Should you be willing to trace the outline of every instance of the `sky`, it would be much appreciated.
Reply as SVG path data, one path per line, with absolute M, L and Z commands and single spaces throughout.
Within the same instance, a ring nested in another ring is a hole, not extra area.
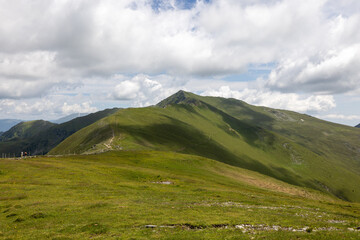
M 207 0 L 41 0 L 0 0 L 0 118 L 35 119 L 51 120 L 74 113 L 86 113 L 114 107 L 145 107 L 156 103 L 181 89 L 203 95 L 230 97 L 245 101 L 250 104 L 290 110 L 308 114 L 326 120 L 353 126 L 360 122 L 360 0 Z

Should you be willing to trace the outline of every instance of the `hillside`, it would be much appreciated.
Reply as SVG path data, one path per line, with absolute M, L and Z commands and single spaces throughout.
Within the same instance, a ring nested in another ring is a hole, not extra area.
M 141 151 L 111 151 L 103 154 L 29 158 L 20 160 L 0 159 L 0 222 L 0 239 L 180 239 L 320 239 L 358 239 L 360 223 L 360 205 L 343 201 L 313 190 L 294 186 L 257 173 L 197 156 L 167 152 Z
M 327 159 L 328 164 L 339 164 L 360 176 L 360 131 L 351 127 L 321 120 L 305 114 L 300 114 L 295 112 L 269 108 L 253 106 L 241 101 L 234 99 L 229 99 L 214 97 L 202 97 L 192 94 L 191 97 L 196 99 L 199 98 L 203 101 L 231 115 L 244 122 L 255 125 L 276 133 L 286 138 L 291 142 L 296 143 L 310 150 L 317 155 Z
M 344 126 L 333 124 L 304 115 L 291 112 L 252 106 L 234 99 L 203 97 L 181 91 L 153 107 L 121 110 L 77 132 L 52 149 L 49 154 L 83 153 L 87 154 L 111 150 L 156 150 L 178 152 L 201 156 L 239 167 L 255 171 L 291 184 L 320 190 L 345 200 L 354 201 L 360 201 L 360 177 L 358 155 L 354 154 L 354 150 L 360 148 L 357 140 L 360 132 Z M 325 132 L 328 136 L 317 139 L 313 129 L 319 129 Z M 347 146 L 342 142 L 346 136 Z M 310 146 L 312 140 L 315 146 Z M 337 139 L 335 134 L 340 134 Z
M 83 117 L 76 118 L 70 121 L 60 124 L 47 123 L 51 127 L 41 128 L 32 128 L 30 124 L 34 122 L 39 123 L 39 121 L 34 121 L 29 123 L 25 123 L 25 126 L 29 126 L 28 127 L 29 134 L 23 134 L 15 138 L 5 138 L 5 136 L 13 136 L 13 131 L 4 132 L 0 139 L 5 139 L 0 142 L 0 153 L 9 153 L 12 155 L 20 156 L 20 152 L 25 151 L 29 152 L 33 155 L 39 155 L 47 153 L 51 149 L 53 148 L 69 136 L 81 129 L 103 118 L 112 114 L 118 110 L 117 108 L 100 111 Z M 17 131 L 14 132 L 17 134 Z
M 356 126 L 354 127 L 360 128 L 360 124 L 359 124 Z
M 47 121 L 41 120 L 34 120 L 36 121 L 32 121 L 22 122 L 16 125 L 6 132 L 2 134 L 1 138 L 0 136 L 0 141 L 4 142 L 5 141 L 10 141 L 18 139 L 31 138 L 35 137 L 38 134 L 42 131 L 45 131 L 51 127 L 55 126 L 56 124 Z

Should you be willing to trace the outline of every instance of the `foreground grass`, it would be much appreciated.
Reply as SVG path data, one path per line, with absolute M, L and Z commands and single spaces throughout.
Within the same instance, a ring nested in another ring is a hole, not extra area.
M 340 201 L 316 191 L 293 186 L 259 174 L 196 156 L 162 152 L 110 152 L 99 155 L 31 158 L 22 160 L 0 159 L 0 238 L 7 239 L 154 239 L 294 239 L 357 239 L 360 233 L 355 229 L 360 226 L 360 205 Z

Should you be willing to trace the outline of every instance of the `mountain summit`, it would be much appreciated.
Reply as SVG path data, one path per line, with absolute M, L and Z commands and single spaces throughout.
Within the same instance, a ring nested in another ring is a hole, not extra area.
M 197 105 L 197 106 L 201 104 L 201 102 L 197 99 L 197 95 L 181 90 L 176 93 L 158 103 L 156 106 L 163 108 L 164 108 L 170 105 L 182 104 L 187 105 Z

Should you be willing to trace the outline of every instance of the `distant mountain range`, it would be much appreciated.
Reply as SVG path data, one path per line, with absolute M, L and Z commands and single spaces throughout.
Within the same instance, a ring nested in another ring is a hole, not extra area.
M 0 119 L 0 132 L 4 132 L 8 130 L 12 127 L 21 122 L 22 122 L 22 120 L 16 119 Z
M 360 124 L 359 124 L 356 126 L 354 127 L 360 128 Z
M 67 122 L 76 118 L 85 116 L 89 114 L 90 113 L 73 113 L 75 114 L 71 114 L 67 116 L 60 118 L 56 120 L 50 120 L 50 122 L 59 124 Z
M 2 133 L 7 131 L 14 126 L 21 122 L 29 122 L 25 120 L 15 119 L 0 119 L 0 137 Z M 89 114 L 90 113 L 76 113 L 54 120 L 50 120 L 49 122 L 60 124 L 71 120 L 75 118 L 85 116 Z

